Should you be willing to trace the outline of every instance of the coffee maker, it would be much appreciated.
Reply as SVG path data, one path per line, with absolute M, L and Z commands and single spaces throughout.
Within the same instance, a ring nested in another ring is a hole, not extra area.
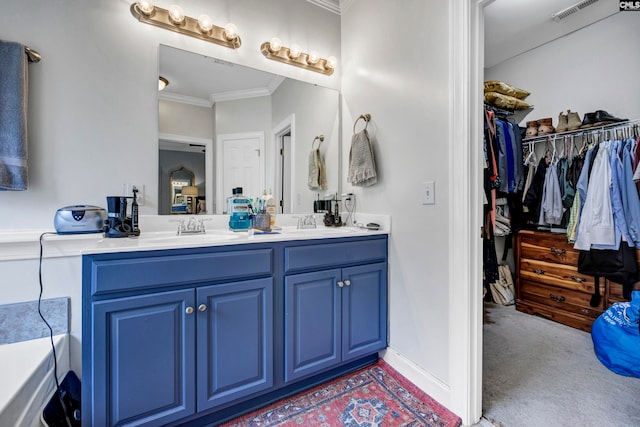
M 107 196 L 107 218 L 105 226 L 105 237 L 114 238 L 137 236 L 141 233 L 138 224 L 138 218 L 137 189 L 134 188 L 134 197 L 118 196 Z M 133 199 L 130 216 L 127 215 L 127 199 Z

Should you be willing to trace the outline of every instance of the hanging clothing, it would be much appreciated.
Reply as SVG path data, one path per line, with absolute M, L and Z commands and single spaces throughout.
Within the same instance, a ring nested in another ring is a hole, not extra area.
M 615 229 L 611 204 L 611 196 L 609 187 L 611 182 L 610 151 L 610 144 L 603 142 L 599 146 L 588 181 L 588 190 L 586 194 L 586 199 L 582 208 L 574 248 L 581 250 L 590 250 L 592 245 L 615 245 Z
M 549 165 L 546 171 L 538 223 L 540 225 L 560 225 L 565 208 L 563 206 L 558 179 L 557 166 L 556 162 Z

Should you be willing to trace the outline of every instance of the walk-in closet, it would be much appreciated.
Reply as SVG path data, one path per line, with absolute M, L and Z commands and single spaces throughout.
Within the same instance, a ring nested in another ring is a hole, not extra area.
M 529 6 L 506 0 L 494 0 L 484 8 L 485 46 L 484 154 L 483 261 L 484 320 L 483 333 L 483 425 L 510 426 L 557 426 L 576 425 L 599 426 L 640 425 L 640 407 L 627 397 L 640 395 L 640 377 L 617 373 L 599 359 L 594 350 L 592 326 L 615 303 L 631 300 L 631 291 L 640 290 L 638 271 L 640 260 L 640 81 L 636 76 L 640 65 L 640 12 L 625 11 L 619 2 L 562 0 L 543 0 Z M 614 273 L 592 267 L 604 249 L 626 255 Z

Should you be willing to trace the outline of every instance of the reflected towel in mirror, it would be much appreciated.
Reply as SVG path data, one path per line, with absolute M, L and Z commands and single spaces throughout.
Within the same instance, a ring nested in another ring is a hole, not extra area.
M 312 149 L 309 156 L 309 165 L 308 186 L 310 190 L 326 190 L 328 187 L 327 182 L 325 161 L 319 149 Z

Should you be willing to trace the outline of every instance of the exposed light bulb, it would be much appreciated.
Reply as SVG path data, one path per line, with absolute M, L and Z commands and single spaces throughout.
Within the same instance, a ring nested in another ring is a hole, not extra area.
M 274 37 L 270 40 L 269 45 L 269 50 L 274 53 L 278 52 L 282 47 L 282 43 L 280 39 L 276 37 Z
M 202 31 L 206 33 L 210 31 L 213 27 L 213 23 L 211 19 L 208 15 L 204 14 L 199 16 L 198 21 L 198 25 L 201 30 Z
M 332 56 L 329 56 L 326 60 L 325 64 L 325 68 L 330 69 L 334 69 L 337 64 L 337 60 L 336 57 Z
M 185 16 L 183 10 L 180 6 L 176 5 L 171 5 L 168 10 L 170 18 L 174 24 L 180 24 L 185 20 Z
M 147 16 L 150 16 L 153 12 L 155 7 L 153 1 L 151 0 L 142 0 L 137 2 L 137 4 L 140 11 Z
M 320 58 L 318 52 L 313 50 L 309 52 L 307 62 L 310 64 L 317 64 Z
M 158 90 L 161 91 L 166 88 L 169 84 L 168 80 L 165 78 L 161 76 L 159 76 L 158 85 Z
M 299 45 L 295 44 L 292 44 L 289 50 L 289 58 L 291 59 L 295 59 L 299 57 L 301 53 L 301 49 Z
M 224 30 L 224 34 L 227 39 L 230 40 L 236 39 L 238 36 L 238 30 L 236 26 L 233 23 L 229 23 L 225 25 Z

